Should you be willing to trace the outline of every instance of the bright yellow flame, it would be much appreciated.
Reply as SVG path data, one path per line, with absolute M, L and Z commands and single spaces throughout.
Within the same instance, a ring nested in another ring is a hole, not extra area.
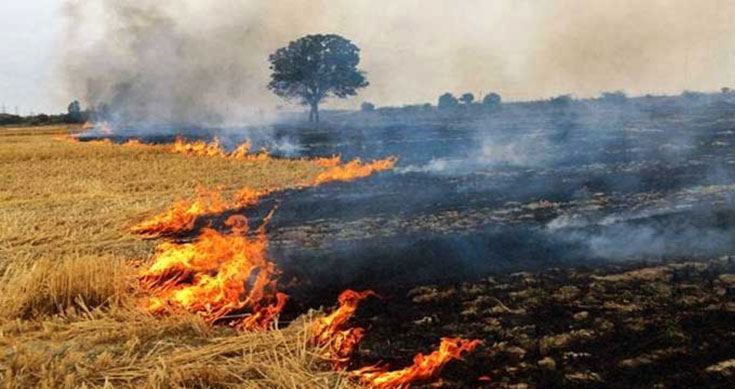
M 234 311 L 246 310 L 250 313 L 244 319 L 228 321 L 239 328 L 246 329 L 267 328 L 278 315 L 286 302 L 286 295 L 277 292 L 275 277 L 278 273 L 275 264 L 266 258 L 267 240 L 264 227 L 260 228 L 254 238 L 249 238 L 247 221 L 244 216 L 234 215 L 225 222 L 232 230 L 230 234 L 222 234 L 212 229 L 206 229 L 191 243 L 161 243 L 156 249 L 153 263 L 141 273 L 141 280 L 144 287 L 150 294 L 143 303 L 144 309 L 152 313 L 159 314 L 180 309 L 197 313 L 210 323 L 220 320 L 227 320 L 226 315 Z

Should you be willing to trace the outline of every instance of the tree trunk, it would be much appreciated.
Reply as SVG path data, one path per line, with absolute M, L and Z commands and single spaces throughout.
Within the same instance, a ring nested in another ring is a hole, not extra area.
M 318 106 L 319 102 L 317 101 L 313 101 L 313 100 L 309 102 L 310 109 L 309 116 L 309 122 L 314 122 L 318 123 L 319 121 L 319 111 Z
M 309 122 L 314 122 L 318 123 L 319 122 L 319 118 L 318 103 L 312 103 L 310 106 L 309 118 Z

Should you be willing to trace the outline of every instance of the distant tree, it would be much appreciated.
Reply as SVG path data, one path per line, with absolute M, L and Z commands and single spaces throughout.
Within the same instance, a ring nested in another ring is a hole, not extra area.
M 0 113 L 0 125 L 8 125 L 19 124 L 23 123 L 23 119 L 21 116 L 3 113 Z
M 603 92 L 600 97 L 600 100 L 607 103 L 617 104 L 621 104 L 627 102 L 627 95 L 622 91 L 617 91 L 613 92 Z
M 447 92 L 440 96 L 438 100 L 438 109 L 442 110 L 451 109 L 457 107 L 459 103 L 456 97 L 454 97 L 451 93 Z
M 28 118 L 28 124 L 31 125 L 36 126 L 47 125 L 51 123 L 51 118 L 49 115 L 45 114 L 37 114 L 39 115 L 34 115 Z
M 496 93 L 489 93 L 484 97 L 482 101 L 483 105 L 493 107 L 500 105 L 502 100 L 500 95 Z
M 364 112 L 370 112 L 375 111 L 375 106 L 373 103 L 367 102 L 363 102 L 361 105 L 361 110 Z
M 724 94 L 728 94 L 732 92 L 731 88 L 727 87 L 723 87 L 722 86 L 721 91 Z
M 561 107 L 570 105 L 573 101 L 573 97 L 569 94 L 563 94 L 565 95 L 560 95 L 552 98 L 549 100 L 552 105 Z
M 324 35 L 308 35 L 290 43 L 269 56 L 270 68 L 272 72 L 268 88 L 277 95 L 286 99 L 299 99 L 299 103 L 310 107 L 309 121 L 319 122 L 319 104 L 330 96 L 341 98 L 356 95 L 358 89 L 369 85 L 365 77 L 365 73 L 357 68 L 360 61 L 359 53 L 360 49 L 350 41 L 338 35 L 330 34 Z
M 473 103 L 471 102 L 473 102 L 475 98 L 473 94 L 468 92 L 462 95 L 459 100 L 463 103 L 468 105 Z
M 83 120 L 83 116 L 80 104 L 79 102 L 75 100 L 68 105 L 68 121 L 74 123 L 81 123 Z
M 687 100 L 694 101 L 699 100 L 705 97 L 704 93 L 685 90 L 685 91 L 682 92 L 681 97 Z

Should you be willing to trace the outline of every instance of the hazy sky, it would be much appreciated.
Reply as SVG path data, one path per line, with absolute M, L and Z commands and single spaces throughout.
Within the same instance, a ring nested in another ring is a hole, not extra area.
M 362 49 L 363 67 L 372 85 L 351 101 L 331 106 L 356 106 L 366 99 L 381 105 L 432 102 L 443 92 L 484 94 L 496 90 L 507 100 L 529 99 L 571 93 L 582 97 L 598 95 L 601 91 L 623 89 L 632 94 L 657 93 L 678 93 L 684 89 L 716 90 L 725 85 L 735 87 L 735 0 L 334 0 L 209 0 L 72 0 L 80 8 L 93 8 L 92 3 L 126 4 L 163 13 L 174 22 L 171 28 L 197 37 L 199 48 L 210 39 L 218 57 L 247 56 L 247 67 L 238 77 L 247 77 L 247 96 L 241 104 L 272 106 L 279 102 L 263 88 L 268 81 L 267 54 L 291 40 L 308 33 L 334 32 L 353 40 Z M 108 22 L 104 8 L 94 17 L 61 11 L 66 0 L 7 0 L 0 2 L 0 37 L 0 100 L 12 111 L 17 104 L 22 111 L 62 111 L 72 98 L 84 99 L 77 85 L 71 87 L 59 63 L 71 55 L 87 60 L 98 53 L 88 48 L 104 46 L 111 36 L 118 42 L 124 40 L 122 28 L 102 36 Z M 234 34 L 243 41 L 242 50 L 217 44 L 223 33 Z M 134 67 L 136 55 L 128 51 L 124 54 Z M 176 59 L 207 64 L 192 56 Z M 93 58 L 99 65 L 105 58 Z M 67 31 L 81 27 L 72 35 Z M 225 23 L 231 28 L 218 29 Z
M 59 79 L 55 74 L 58 55 L 59 34 L 64 23 L 59 13 L 62 0 L 28 0 L 24 1 L 4 0 L 0 2 L 0 105 L 5 104 L 7 112 L 14 113 L 16 106 L 20 109 L 20 113 L 26 115 L 32 110 L 36 112 L 53 112 L 65 110 L 66 106 L 58 102 L 66 98 Z

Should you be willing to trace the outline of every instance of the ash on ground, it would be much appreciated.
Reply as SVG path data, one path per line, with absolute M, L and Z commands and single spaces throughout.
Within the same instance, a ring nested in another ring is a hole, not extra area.
M 367 303 L 360 309 L 356 323 L 368 329 L 354 364 L 361 365 L 383 360 L 396 369 L 409 364 L 417 351 L 430 352 L 442 336 L 457 336 L 480 339 L 484 342 L 475 352 L 449 364 L 443 373 L 440 387 L 460 388 L 607 387 L 733 387 L 735 379 L 735 258 L 724 257 L 706 262 L 681 262 L 647 266 L 643 264 L 610 266 L 593 269 L 553 269 L 537 273 L 521 273 L 489 278 L 479 282 L 448 285 L 432 285 L 382 291 L 382 299 Z

